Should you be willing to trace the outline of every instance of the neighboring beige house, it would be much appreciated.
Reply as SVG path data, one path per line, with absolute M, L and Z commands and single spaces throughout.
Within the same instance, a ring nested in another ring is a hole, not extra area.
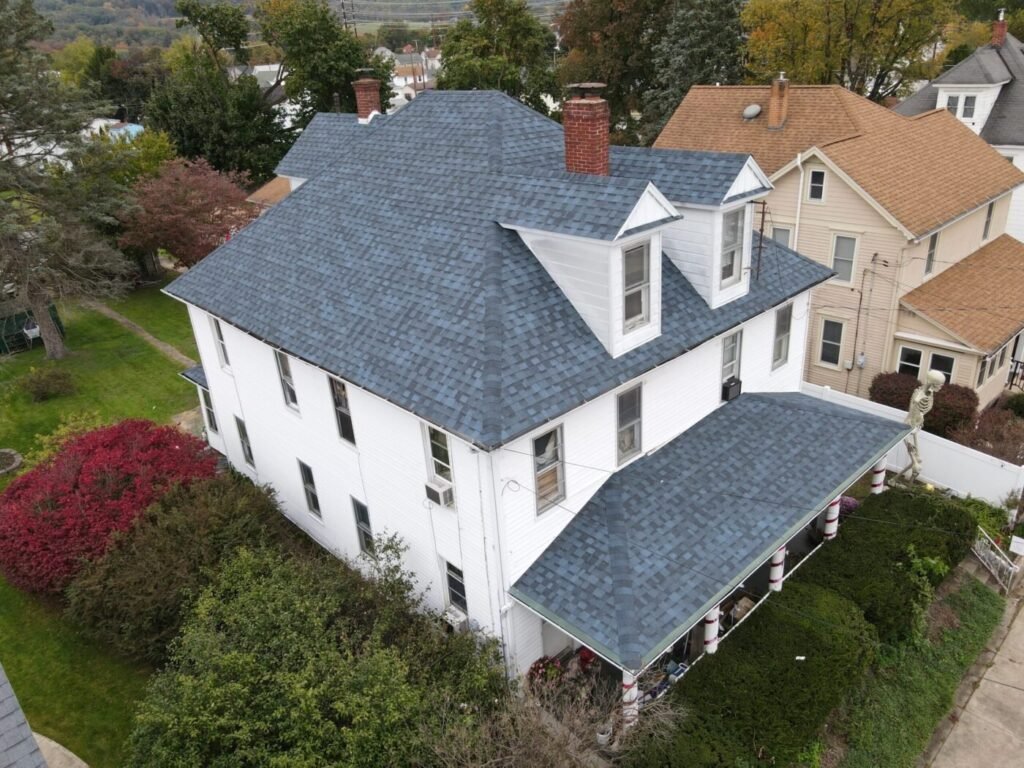
M 773 238 L 831 267 L 837 276 L 813 292 L 805 379 L 865 398 L 874 375 L 899 369 L 922 377 L 931 367 L 944 372 L 951 381 L 976 388 L 983 406 L 999 395 L 1011 362 L 1005 351 L 1024 327 L 1024 300 L 1024 245 L 1004 234 L 1012 191 L 1024 182 L 1024 175 L 946 110 L 934 110 L 912 118 L 902 116 L 837 86 L 794 86 L 781 77 L 770 86 L 693 87 L 656 141 L 655 147 L 750 152 L 775 186 L 756 222 Z M 965 333 L 963 328 L 987 326 L 999 331 L 991 334 Z M 941 303 L 914 302 L 921 296 L 942 296 Z M 969 294 L 959 291 L 958 281 L 974 286 Z M 1003 301 L 989 298 L 1006 292 Z

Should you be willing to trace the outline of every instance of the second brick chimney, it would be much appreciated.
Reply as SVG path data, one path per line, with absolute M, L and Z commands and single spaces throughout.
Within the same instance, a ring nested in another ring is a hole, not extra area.
M 600 97 L 600 92 L 604 87 L 604 83 L 581 83 L 568 86 L 573 96 L 563 104 L 563 122 L 566 168 L 569 172 L 608 176 L 610 171 L 609 150 L 609 133 L 610 111 L 607 101 Z
M 374 112 L 381 113 L 380 94 L 380 81 L 360 72 L 363 75 L 352 83 L 355 92 L 357 108 L 357 115 L 360 121 L 366 122 Z
M 1004 45 L 1007 33 L 1008 23 L 1005 18 L 1005 12 L 1000 8 L 998 18 L 992 23 L 991 47 L 1000 48 Z
M 768 129 L 781 129 L 786 121 L 788 109 L 789 82 L 785 77 L 785 72 L 780 72 L 778 78 L 772 81 L 767 112 Z

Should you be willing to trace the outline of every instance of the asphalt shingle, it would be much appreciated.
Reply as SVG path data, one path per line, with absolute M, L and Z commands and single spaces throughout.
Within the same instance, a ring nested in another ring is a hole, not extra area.
M 904 425 L 799 394 L 747 394 L 721 407 L 662 448 L 615 473 L 510 590 L 511 594 L 615 663 L 635 671 L 650 662 L 738 585 L 752 566 L 763 562 L 909 431 Z
M 46 763 L 40 751 L 4 670 L 0 663 L 0 768 L 46 768 Z

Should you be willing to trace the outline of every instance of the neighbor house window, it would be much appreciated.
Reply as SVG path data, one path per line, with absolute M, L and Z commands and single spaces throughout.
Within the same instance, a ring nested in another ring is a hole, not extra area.
M 922 360 L 922 351 L 907 347 L 901 347 L 899 359 L 898 372 L 902 374 L 907 374 L 919 379 Z
M 930 358 L 929 369 L 941 372 L 945 377 L 947 384 L 951 383 L 954 364 L 954 358 L 950 356 L 936 353 L 932 353 Z
M 994 354 L 989 361 L 989 365 L 988 376 L 991 378 L 995 373 L 997 369 L 997 360 Z
M 939 234 L 936 232 L 931 235 L 929 241 L 925 267 L 925 274 L 931 274 L 932 270 L 933 272 Z
M 739 281 L 741 273 L 743 248 L 743 237 L 745 229 L 745 206 L 723 214 L 721 280 L 721 286 L 726 287 Z
M 374 552 L 374 543 L 372 530 L 369 517 L 368 507 L 364 504 L 353 498 L 352 502 L 356 525 L 359 544 L 361 552 L 372 555 Z
M 983 239 L 988 239 L 990 234 L 990 229 L 994 211 L 994 203 L 988 203 L 986 215 L 983 231 Z
M 825 170 L 812 170 L 809 175 L 808 199 L 816 201 L 823 201 L 825 188 Z
M 211 322 L 214 334 L 218 357 L 222 367 L 226 368 L 230 367 L 230 361 L 220 322 L 218 319 L 211 317 Z
M 624 331 L 629 331 L 647 323 L 650 318 L 650 264 L 648 243 L 624 251 Z
M 235 416 L 236 425 L 245 462 L 250 466 L 255 468 L 254 459 L 250 441 L 244 421 Z
M 739 379 L 741 362 L 742 329 L 727 336 L 723 339 L 722 372 L 722 381 L 724 382 L 734 378 Z
M 1000 349 L 999 356 L 998 368 L 1002 368 L 1005 364 L 1007 355 L 1008 345 L 1005 345 Z
M 775 319 L 775 330 L 772 355 L 772 368 L 775 369 L 785 364 L 788 360 L 792 315 L 792 304 L 788 304 L 776 310 Z
M 275 350 L 275 356 L 284 398 L 287 406 L 297 409 L 298 405 L 297 395 L 292 374 L 289 357 L 279 350 Z
M 964 97 L 961 117 L 964 119 L 971 119 L 974 117 L 976 101 L 976 96 L 969 95 Z
M 315 484 L 311 468 L 300 460 L 298 463 L 308 511 L 320 518 L 321 512 Z
M 433 477 L 443 479 L 452 484 L 453 477 L 448 437 L 445 433 L 432 427 L 428 427 L 427 431 L 431 470 Z
M 791 234 L 791 228 L 787 227 L 776 227 L 778 226 L 772 228 L 772 239 L 788 248 L 790 244 Z
M 832 267 L 836 274 L 837 279 L 844 282 L 852 282 L 854 262 L 857 241 L 855 237 L 836 235 L 833 244 L 833 252 Z
M 830 365 L 838 366 L 840 362 L 842 341 L 844 326 L 842 322 L 827 319 L 823 321 L 819 360 L 823 363 Z
M 988 365 L 988 358 L 979 358 L 979 368 L 977 380 L 976 387 L 981 387 L 985 380 L 985 376 Z
M 947 96 L 947 102 L 946 109 L 955 116 L 958 112 L 959 100 L 959 96 Z
M 464 612 L 468 614 L 468 608 L 464 577 L 462 570 L 446 562 L 446 577 L 447 583 L 449 604 L 459 608 Z
M 218 433 L 218 426 L 213 407 L 211 395 L 208 390 L 204 388 L 200 388 L 202 402 L 208 428 L 213 433 Z
M 618 395 L 617 402 L 617 455 L 619 464 L 636 455 L 641 451 L 641 386 L 637 386 Z
M 328 377 L 336 418 L 337 427 L 340 437 L 355 445 L 354 432 L 345 383 L 332 377 Z
M 541 512 L 555 505 L 565 498 L 564 461 L 562 439 L 562 428 L 558 427 L 533 439 L 535 474 L 535 485 L 537 497 L 537 510 Z

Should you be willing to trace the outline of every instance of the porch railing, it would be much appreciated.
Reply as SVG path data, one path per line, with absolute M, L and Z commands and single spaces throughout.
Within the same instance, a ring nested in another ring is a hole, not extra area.
M 973 552 L 982 564 L 994 577 L 1006 593 L 1010 592 L 1021 568 L 1011 560 L 985 531 L 979 527 L 977 537 L 972 547 Z

